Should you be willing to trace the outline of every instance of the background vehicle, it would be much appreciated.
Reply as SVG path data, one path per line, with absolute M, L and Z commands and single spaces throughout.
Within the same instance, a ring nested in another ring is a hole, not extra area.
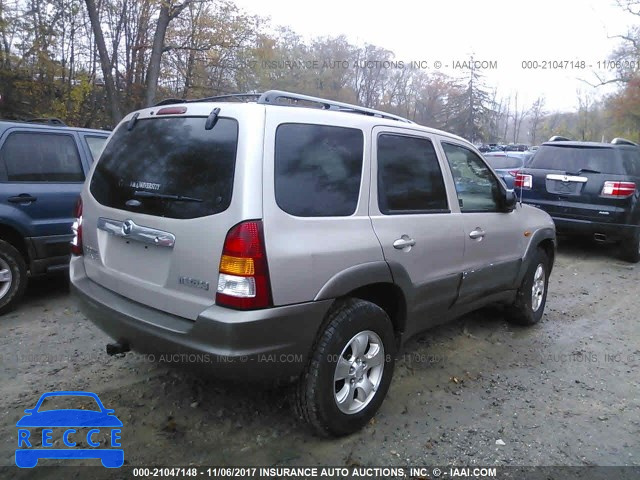
M 27 275 L 40 275 L 67 268 L 69 259 L 69 245 L 74 207 L 86 175 L 93 161 L 99 154 L 110 132 L 46 124 L 25 123 L 0 121 L 0 315 L 15 307 L 26 287 Z
M 561 140 L 546 142 L 540 147 L 526 167 L 516 178 L 515 187 L 521 188 L 523 201 L 546 211 L 551 215 L 559 233 L 589 236 L 599 241 L 620 243 L 624 258 L 633 263 L 640 261 L 640 204 L 639 200 L 640 172 L 640 148 L 634 143 L 621 139 L 615 139 L 610 143 L 580 142 Z
M 298 414 L 319 434 L 344 435 L 359 429 L 371 419 L 383 401 L 390 384 L 397 350 L 414 333 L 493 302 L 505 304 L 513 321 L 530 326 L 542 317 L 555 250 L 555 230 L 547 213 L 517 204 L 514 192 L 506 189 L 470 143 L 449 133 L 423 127 L 396 116 L 356 106 L 284 92 L 270 91 L 247 103 L 232 102 L 235 96 L 165 103 L 128 115 L 115 131 L 83 191 L 70 272 L 72 287 L 84 314 L 116 341 L 106 347 L 109 353 L 123 353 L 129 350 L 192 353 L 195 362 L 221 376 L 257 381 L 280 380 L 297 382 L 295 403 Z
M 514 182 L 517 174 L 531 156 L 528 152 L 489 152 L 484 154 L 484 157 L 487 162 L 504 181 L 508 188 L 513 189 L 514 187 Z

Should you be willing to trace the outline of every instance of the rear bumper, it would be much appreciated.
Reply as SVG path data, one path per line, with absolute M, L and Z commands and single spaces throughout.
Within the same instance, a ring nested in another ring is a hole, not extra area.
M 592 236 L 596 234 L 604 235 L 608 241 L 618 241 L 631 238 L 640 227 L 636 225 L 605 223 L 585 220 L 562 218 L 551 216 L 554 222 L 558 233 Z
M 238 311 L 216 306 L 212 306 L 201 313 L 195 321 L 172 315 L 128 299 L 105 288 L 89 279 L 86 274 L 82 257 L 73 257 L 70 266 L 70 274 L 72 290 L 82 312 L 94 323 L 112 338 L 138 352 L 149 354 L 147 358 L 161 363 L 186 364 L 190 367 L 203 367 L 218 377 L 257 381 L 291 380 L 300 375 L 309 357 L 316 335 L 333 300 L 327 300 L 252 311 Z

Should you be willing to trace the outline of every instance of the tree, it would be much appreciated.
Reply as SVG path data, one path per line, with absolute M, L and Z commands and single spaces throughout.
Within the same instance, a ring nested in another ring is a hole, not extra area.
M 467 66 L 467 72 L 465 82 L 465 87 L 460 94 L 453 99 L 454 107 L 457 111 L 452 126 L 455 132 L 473 142 L 479 142 L 487 138 L 490 128 L 489 121 L 496 114 L 492 109 L 491 97 L 485 84 L 481 72 L 476 67 L 472 55 L 469 61 L 465 62 Z
M 146 87 L 145 102 L 147 106 L 152 106 L 155 102 L 162 57 L 164 52 L 166 32 L 170 22 L 180 14 L 191 2 L 191 0 L 185 0 L 181 3 L 173 4 L 171 0 L 161 0 L 161 4 L 155 32 L 153 39 L 153 44 L 151 52 L 147 74 L 147 82 Z
M 530 141 L 532 145 L 536 145 L 537 135 L 538 130 L 540 125 L 540 121 L 545 114 L 544 109 L 545 101 L 545 97 L 538 97 L 534 103 L 529 111 L 531 116 L 531 120 L 529 125 L 530 131 Z
M 101 26 L 96 5 L 94 0 L 85 0 L 86 5 L 95 38 L 96 46 L 98 50 L 108 104 L 110 105 L 112 121 L 117 124 L 122 117 L 120 106 L 120 100 L 112 72 L 113 66 L 113 59 L 108 53 Z M 116 53 L 112 54 L 115 58 Z

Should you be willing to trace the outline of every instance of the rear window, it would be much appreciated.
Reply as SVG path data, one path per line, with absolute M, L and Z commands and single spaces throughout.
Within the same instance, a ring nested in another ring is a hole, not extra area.
M 625 174 L 624 168 L 620 156 L 616 150 L 611 148 L 568 146 L 543 145 L 536 152 L 528 166 L 537 169 L 557 170 L 569 173 L 578 173 L 582 170 L 591 170 L 602 173 L 617 174 Z
M 495 169 L 502 169 L 519 168 L 523 166 L 523 159 L 512 157 L 489 156 L 485 156 L 485 159 L 490 166 Z
M 104 149 L 91 181 L 90 190 L 97 201 L 106 206 L 146 214 L 182 219 L 196 218 L 219 213 L 227 209 L 231 201 L 238 135 L 238 125 L 234 119 L 220 118 L 213 130 L 205 130 L 205 117 L 174 117 L 170 118 L 139 120 L 132 129 L 128 130 L 126 122 L 120 125 Z
M 361 180 L 364 138 L 361 130 L 351 128 L 305 124 L 283 124 L 277 128 L 275 144 L 275 195 L 278 206 L 284 211 L 292 215 L 302 217 L 347 216 L 354 214 L 357 204 Z

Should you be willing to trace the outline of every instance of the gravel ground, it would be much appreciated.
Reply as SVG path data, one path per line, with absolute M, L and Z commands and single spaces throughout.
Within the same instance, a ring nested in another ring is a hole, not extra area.
M 109 339 L 79 313 L 70 297 L 65 277 L 33 280 L 20 309 L 1 318 L 0 368 L 0 466 L 13 466 L 17 432 L 15 425 L 25 409 L 33 406 L 42 392 L 53 390 L 86 390 L 96 392 L 124 423 L 122 438 L 126 465 L 463 465 L 640 465 L 640 324 L 637 313 L 640 308 L 640 267 L 617 260 L 613 247 L 562 241 L 549 288 L 546 313 L 541 323 L 529 329 L 507 324 L 499 310 L 485 309 L 418 336 L 401 352 L 389 394 L 377 416 L 363 431 L 346 438 L 329 440 L 316 438 L 294 420 L 284 389 L 260 390 L 248 385 L 232 385 L 185 370 L 150 362 L 141 355 L 129 354 L 123 358 L 108 357 L 103 349 Z M 49 469 L 30 470 L 28 478 L 55 477 Z M 25 477 L 27 471 L 4 470 Z M 41 464 L 56 465 L 54 459 Z

